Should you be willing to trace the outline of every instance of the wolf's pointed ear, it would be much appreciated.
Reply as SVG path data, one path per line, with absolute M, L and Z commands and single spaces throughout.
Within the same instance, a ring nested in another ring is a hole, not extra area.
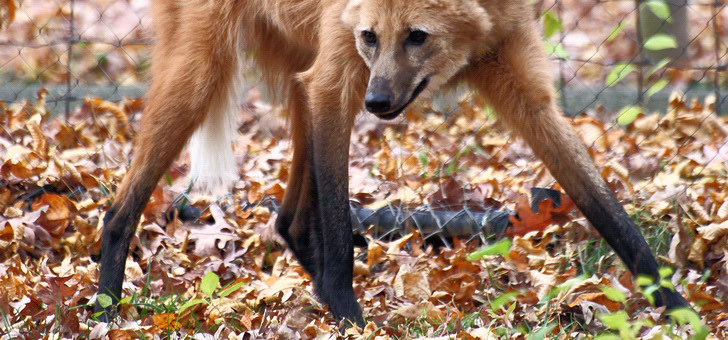
M 354 30 L 359 23 L 360 19 L 360 12 L 362 0 L 350 0 L 344 9 L 341 15 L 341 20 L 350 30 Z

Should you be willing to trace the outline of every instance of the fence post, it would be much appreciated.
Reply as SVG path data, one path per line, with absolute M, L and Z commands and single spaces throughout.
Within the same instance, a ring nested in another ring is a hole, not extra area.
M 660 50 L 642 50 L 642 54 L 651 62 L 657 62 L 668 57 L 673 62 L 680 62 L 686 59 L 685 50 L 689 42 L 688 31 L 688 21 L 687 0 L 664 0 L 670 11 L 668 19 L 661 18 L 652 11 L 649 6 L 645 6 L 646 0 L 637 0 L 637 7 L 639 19 L 638 22 L 638 35 L 641 46 L 650 37 L 656 34 L 668 34 L 675 38 L 678 46 L 675 48 Z
M 725 7 L 726 5 L 724 1 L 713 1 L 711 6 L 712 22 L 713 22 L 715 51 L 716 63 L 716 69 L 714 73 L 713 84 L 714 92 L 716 97 L 715 106 L 715 113 L 719 115 L 723 114 L 722 109 L 722 104 L 723 100 L 720 89 L 721 87 L 721 81 L 720 74 L 728 68 L 727 64 L 721 64 L 721 40 L 718 33 L 722 29 L 719 24 L 718 16 L 720 11 L 719 7 Z
M 72 87 L 71 78 L 73 75 L 71 71 L 72 63 L 73 59 L 73 46 L 76 40 L 75 34 L 74 17 L 74 10 L 75 0 L 70 0 L 70 9 L 69 28 L 68 51 L 66 68 L 67 68 L 66 88 L 66 93 L 64 97 L 65 105 L 65 117 L 67 121 L 70 116 L 70 101 L 73 99 L 71 94 L 72 92 Z

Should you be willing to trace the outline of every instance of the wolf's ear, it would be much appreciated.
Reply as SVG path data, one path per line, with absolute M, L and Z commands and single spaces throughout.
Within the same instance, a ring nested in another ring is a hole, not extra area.
M 360 12 L 362 0 L 350 0 L 344 9 L 341 15 L 341 20 L 350 30 L 354 30 L 359 23 L 360 19 Z

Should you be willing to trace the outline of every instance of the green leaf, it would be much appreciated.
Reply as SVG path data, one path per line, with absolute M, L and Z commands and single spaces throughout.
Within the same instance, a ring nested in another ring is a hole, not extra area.
M 653 278 L 649 276 L 645 275 L 638 275 L 636 282 L 642 294 L 648 301 L 652 306 L 655 303 L 653 293 L 659 289 L 658 283 L 657 285 Z
M 645 275 L 638 275 L 635 281 L 638 286 L 648 286 L 654 284 L 654 280 L 651 276 Z
M 219 276 L 213 272 L 208 272 L 202 279 L 200 286 L 201 291 L 208 296 L 212 297 L 213 293 L 217 288 L 219 281 Z
M 421 149 L 418 155 L 419 160 L 422 166 L 426 169 L 428 165 L 428 159 L 426 151 L 423 149 Z
M 623 108 L 618 112 L 616 120 L 617 124 L 624 126 L 631 124 L 638 116 L 642 112 L 642 108 L 638 106 L 628 106 Z
M 599 287 L 600 289 L 605 295 L 608 299 L 612 301 L 624 303 L 626 300 L 626 296 L 620 291 L 612 287 L 603 285 Z
M 660 282 L 660 286 L 664 288 L 667 288 L 671 290 L 675 290 L 675 288 L 670 279 L 661 279 Z
M 682 323 L 690 323 L 691 325 L 694 323 L 700 323 L 700 316 L 694 311 L 688 308 L 682 307 L 668 311 L 667 314 L 674 318 L 677 322 Z
M 598 314 L 597 317 L 601 320 L 603 324 L 611 329 L 616 330 L 620 330 L 625 329 L 629 327 L 628 320 L 628 314 L 624 311 L 619 311 L 612 313 L 608 313 Z
M 554 34 L 563 30 L 563 26 L 561 22 L 552 11 L 548 10 L 550 11 L 545 12 L 543 16 L 544 34 L 546 38 L 553 36 Z
M 606 86 L 610 87 L 614 85 L 618 82 L 622 80 L 628 75 L 635 70 L 635 66 L 630 63 L 620 62 L 622 63 L 617 63 L 607 75 L 605 80 Z
M 664 20 L 669 23 L 672 22 L 672 19 L 669 6 L 665 1 L 659 0 L 650 0 L 645 3 L 655 15 L 660 19 Z
M 658 269 L 658 273 L 659 273 L 661 279 L 659 281 L 660 286 L 673 290 L 675 289 L 674 286 L 671 281 L 670 278 L 674 271 L 671 267 L 663 266 Z
M 555 56 L 555 57 L 568 60 L 568 55 L 563 47 L 560 43 L 557 43 L 549 41 L 545 41 L 544 43 L 545 45 L 545 49 L 546 53 L 550 56 Z
M 668 311 L 667 314 L 671 316 L 676 321 L 681 324 L 689 323 L 696 332 L 694 339 L 705 339 L 709 333 L 708 328 L 703 325 L 699 315 L 694 311 L 688 308 L 679 308 Z
M 238 282 L 224 289 L 219 295 L 219 297 L 225 297 L 236 291 L 245 284 L 243 283 L 245 282 Z
M 658 269 L 658 272 L 660 276 L 660 278 L 666 278 L 670 277 L 673 273 L 674 271 L 671 267 L 663 266 Z
M 511 303 L 508 308 L 504 314 L 505 318 L 508 319 L 515 309 L 517 303 Z
M 558 325 L 554 322 L 547 324 L 546 326 L 539 329 L 534 333 L 531 334 L 528 339 L 531 340 L 541 340 L 546 339 L 547 335 L 551 335 L 552 330 Z
M 626 24 L 624 21 L 622 21 L 612 30 L 607 38 L 607 40 L 608 42 L 614 40 L 623 30 L 627 25 Z
M 648 70 L 645 75 L 645 79 L 650 77 L 651 76 L 656 72 L 659 70 L 663 69 L 671 60 L 668 58 L 664 58 L 657 63 Z
M 450 162 L 445 170 L 446 170 L 446 176 L 450 176 L 451 175 L 455 172 L 457 164 L 457 156 L 454 160 Z
M 658 289 L 657 286 L 650 286 L 643 290 L 643 297 L 648 301 L 650 305 L 654 306 L 655 304 L 655 299 L 652 293 Z
M 665 88 L 669 83 L 669 81 L 664 79 L 660 79 L 654 83 L 648 90 L 646 94 L 646 98 L 648 99 L 656 93 Z
M 106 308 L 112 305 L 112 299 L 109 295 L 105 294 L 98 294 L 97 297 L 97 301 L 102 308 Z
M 104 309 L 103 311 L 102 309 L 101 311 L 93 313 L 92 315 L 91 313 L 91 318 L 94 319 L 98 320 L 99 317 L 105 313 Z
M 512 291 L 503 294 L 497 297 L 492 301 L 491 305 L 491 309 L 495 311 L 496 310 L 498 310 L 504 305 L 508 302 L 514 300 L 516 296 L 522 295 L 520 294 L 522 293 L 514 291 Z
M 659 50 L 663 50 L 672 48 L 676 48 L 679 46 L 676 40 L 673 36 L 666 34 L 662 33 L 658 33 L 648 38 L 644 43 L 644 48 L 646 49 L 655 51 Z
M 469 261 L 475 261 L 480 259 L 484 256 L 489 255 L 499 255 L 507 257 L 509 251 L 511 246 L 511 240 L 506 238 L 507 239 L 502 239 L 492 244 L 486 246 L 467 255 L 466 260 Z
M 190 307 L 199 304 L 204 303 L 208 303 L 208 301 L 201 299 L 192 299 L 183 304 L 179 309 L 177 313 L 180 314 Z

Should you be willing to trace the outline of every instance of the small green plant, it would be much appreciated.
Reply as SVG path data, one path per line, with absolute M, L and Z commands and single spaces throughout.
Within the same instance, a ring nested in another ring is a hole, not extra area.
M 598 319 L 609 329 L 616 332 L 605 333 L 594 338 L 599 340 L 626 339 L 636 339 L 643 327 L 653 327 L 654 323 L 650 320 L 630 320 L 629 315 L 623 310 L 610 313 L 602 313 L 597 315 Z M 681 339 L 685 332 L 675 332 L 675 328 L 682 325 L 690 325 L 692 332 L 689 338 L 700 340 L 705 339 L 710 332 L 702 323 L 697 313 L 689 308 L 677 308 L 666 313 L 670 316 L 669 323 L 660 328 L 660 334 L 666 338 Z M 674 290 L 670 277 L 672 273 L 672 268 L 662 266 L 659 270 L 660 279 L 656 283 L 651 277 L 643 276 L 638 276 L 636 281 L 638 289 L 649 302 L 654 305 L 654 300 L 652 293 L 661 287 Z M 611 301 L 623 303 L 627 300 L 624 294 L 613 288 L 606 286 L 599 287 Z
M 616 257 L 614 251 L 603 238 L 587 240 L 583 245 L 578 246 L 577 251 L 577 255 L 579 259 L 579 272 L 586 275 L 591 275 L 595 273 L 603 271 L 604 266 L 610 266 Z
M 208 272 L 202 279 L 200 286 L 200 291 L 208 297 L 204 299 L 193 299 L 189 300 L 182 305 L 177 312 L 180 313 L 184 312 L 186 309 L 198 304 L 205 303 L 209 304 L 214 296 L 216 295 L 221 298 L 225 297 L 236 291 L 243 286 L 244 282 L 237 282 L 222 288 L 219 291 L 217 288 L 219 284 L 219 276 L 213 272 Z
M 499 310 L 508 303 L 514 300 L 523 293 L 516 291 L 510 291 L 512 292 L 507 292 L 495 298 L 491 303 L 491 310 L 494 311 Z M 510 304 L 506 311 L 506 318 L 513 310 L 515 304 Z
M 139 320 L 144 319 L 147 315 L 160 313 L 173 312 L 180 303 L 181 298 L 178 294 L 174 294 L 163 296 L 147 296 L 144 291 L 142 294 L 134 294 L 123 298 L 118 301 L 118 306 L 125 306 L 132 305 L 136 310 L 135 315 L 136 313 L 135 319 Z M 107 308 L 112 306 L 112 298 L 106 294 L 97 294 L 97 300 L 102 307 Z M 91 314 L 91 317 L 98 320 L 103 311 Z
M 695 332 L 693 339 L 700 340 L 707 338 L 710 332 L 708 328 L 704 325 L 703 325 L 699 315 L 694 311 L 688 308 L 680 308 L 669 311 L 667 314 L 674 320 L 679 324 L 689 324 Z
M 617 302 L 622 303 L 622 304 L 626 302 L 626 296 L 620 291 L 610 286 L 609 286 L 604 285 L 599 287 L 600 289 L 605 295 L 609 300 Z
M 119 300 L 119 306 L 131 305 L 137 309 L 137 314 L 136 319 L 140 320 L 144 319 L 146 315 L 162 313 L 174 313 L 179 315 L 188 309 L 196 305 L 204 303 L 210 304 L 215 297 L 222 298 L 227 296 L 236 291 L 245 284 L 242 282 L 235 282 L 222 288 L 218 289 L 220 279 L 218 275 L 213 272 L 208 272 L 202 279 L 200 285 L 200 290 L 205 297 L 196 299 L 191 299 L 184 302 L 180 295 L 174 294 L 166 296 L 158 297 L 147 296 L 148 292 L 145 284 L 145 289 L 139 294 L 136 293 Z M 98 294 L 97 300 L 100 305 L 105 308 L 112 306 L 112 298 L 106 294 Z M 97 319 L 104 312 L 99 312 L 92 315 L 92 317 Z
M 667 288 L 671 290 L 675 289 L 670 279 L 673 271 L 672 268 L 666 267 L 661 267 L 659 270 L 660 279 L 656 283 L 651 277 L 643 275 L 638 276 L 636 280 L 637 285 L 641 292 L 650 303 L 650 304 L 654 305 L 654 297 L 651 295 L 661 287 Z
M 619 311 L 612 313 L 606 313 L 598 314 L 597 316 L 602 323 L 611 330 L 618 330 L 618 335 L 611 333 L 599 335 L 597 339 L 605 340 L 610 339 L 636 339 L 637 335 L 643 326 L 654 326 L 650 320 L 640 320 L 630 321 L 628 314 L 624 311 Z
M 630 218 L 637 223 L 641 232 L 651 249 L 657 254 L 666 254 L 668 251 L 672 236 L 668 227 L 668 222 L 650 213 L 649 209 L 645 206 L 635 204 L 634 211 L 630 214 Z M 673 201 L 673 205 L 677 202 Z
M 555 322 L 551 322 L 540 328 L 531 334 L 528 338 L 530 340 L 540 340 L 547 339 L 547 336 L 549 336 L 553 330 L 557 325 L 557 323 Z
M 444 164 L 439 168 L 435 169 L 432 177 L 441 177 L 439 176 L 447 177 L 452 175 L 457 172 L 463 172 L 466 170 L 457 166 L 460 160 L 460 158 L 470 153 L 470 146 L 466 146 L 459 150 L 454 157 L 451 158 L 448 162 Z
M 466 258 L 467 261 L 476 261 L 487 255 L 500 255 L 508 259 L 508 255 L 512 242 L 512 240 L 508 238 L 504 238 L 481 248 L 480 249 L 468 254 Z
M 421 174 L 422 179 L 423 178 L 427 178 L 428 176 L 428 170 L 429 160 L 427 156 L 427 150 L 426 152 L 424 148 L 420 150 L 418 154 L 418 159 L 420 163 L 423 170 Z

